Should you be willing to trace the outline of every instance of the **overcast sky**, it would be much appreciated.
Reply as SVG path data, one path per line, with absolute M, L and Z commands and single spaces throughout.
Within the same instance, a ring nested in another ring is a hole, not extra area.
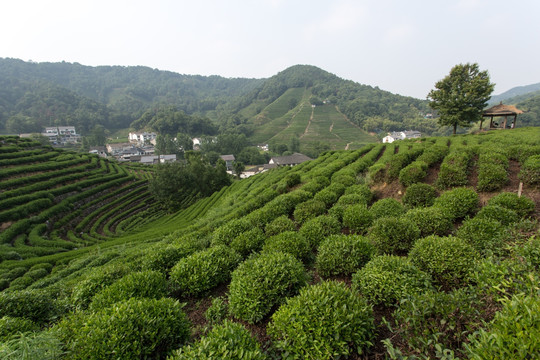
M 267 78 L 295 64 L 309 64 L 319 67 L 340 77 L 400 94 L 424 99 L 436 82 L 448 74 L 452 66 L 460 63 L 477 62 L 482 70 L 488 70 L 497 94 L 516 86 L 527 85 L 540 82 L 540 0 L 493 1 L 485 0 L 266 0 L 89 0 L 0 0 L 0 56 L 40 62 L 76 62 L 86 65 L 139 65 L 186 74 L 217 75 L 232 77 Z

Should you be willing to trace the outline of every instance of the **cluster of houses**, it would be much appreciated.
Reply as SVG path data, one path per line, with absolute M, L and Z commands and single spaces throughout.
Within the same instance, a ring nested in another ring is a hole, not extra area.
M 41 135 L 47 137 L 52 145 L 56 145 L 63 146 L 80 143 L 81 139 L 80 134 L 77 134 L 74 126 L 50 126 L 52 127 L 47 127 L 42 131 Z M 19 136 L 23 138 L 32 136 L 31 132 L 26 134 L 19 134 Z
M 382 140 L 383 143 L 391 143 L 397 140 L 411 139 L 416 138 L 420 138 L 422 134 L 418 131 L 414 131 L 408 130 L 410 131 L 391 132 L 386 135 Z

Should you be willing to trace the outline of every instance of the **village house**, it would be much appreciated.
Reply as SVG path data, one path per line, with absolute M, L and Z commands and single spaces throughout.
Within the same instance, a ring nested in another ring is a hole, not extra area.
M 141 146 L 147 144 L 151 144 L 155 145 L 157 135 L 153 132 L 130 132 L 128 136 L 129 138 L 129 142 L 131 143 L 135 143 Z
M 294 154 L 287 156 L 272 157 L 269 162 L 270 165 L 283 166 L 292 166 L 300 164 L 307 161 L 312 160 L 312 159 L 305 155 L 300 153 L 294 153 Z
M 74 126 L 56 126 L 52 127 L 46 127 L 41 134 L 42 135 L 47 137 L 51 143 L 61 145 L 71 144 L 75 144 L 79 142 L 82 137 L 78 134 L 77 134 Z
M 234 170 L 233 169 L 233 164 L 235 160 L 235 159 L 234 155 L 221 155 L 220 158 L 225 161 L 227 170 L 230 171 Z
M 418 131 L 402 131 L 400 132 L 391 132 L 381 140 L 384 143 L 391 143 L 397 140 L 401 140 L 415 138 L 420 138 L 422 134 Z

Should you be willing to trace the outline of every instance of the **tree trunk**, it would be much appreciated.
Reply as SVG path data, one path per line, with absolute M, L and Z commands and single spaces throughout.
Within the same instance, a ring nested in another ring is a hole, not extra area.
M 453 125 L 453 135 L 456 135 L 457 125 L 457 123 Z

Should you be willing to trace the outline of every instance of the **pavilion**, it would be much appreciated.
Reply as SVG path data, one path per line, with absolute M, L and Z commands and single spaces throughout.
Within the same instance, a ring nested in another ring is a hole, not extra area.
M 515 128 L 516 124 L 517 115 L 524 112 L 511 105 L 505 105 L 501 103 L 490 108 L 485 110 L 482 115 L 484 117 L 490 117 L 490 124 L 489 129 L 504 129 L 508 128 L 512 129 Z M 494 122 L 494 117 L 505 117 L 501 122 Z M 509 115 L 514 117 L 511 123 L 507 125 Z M 482 130 L 483 119 L 480 125 L 480 129 Z

